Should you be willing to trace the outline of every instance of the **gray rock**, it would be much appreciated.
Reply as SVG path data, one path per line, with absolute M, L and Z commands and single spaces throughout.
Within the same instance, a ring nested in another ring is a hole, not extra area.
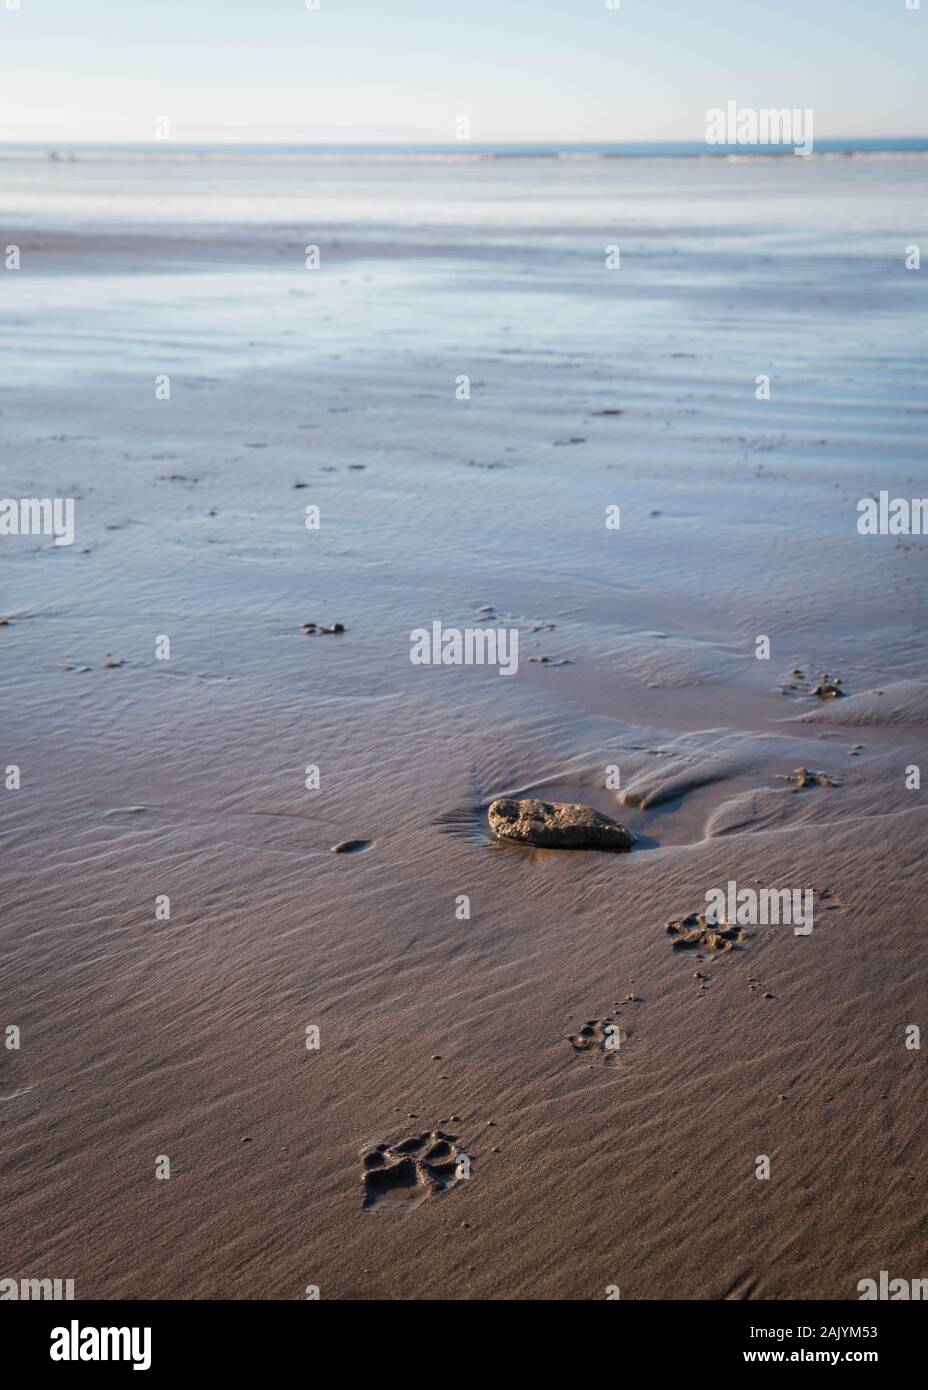
M 521 800 L 502 798 L 494 801 L 488 809 L 490 825 L 498 836 L 540 847 L 570 849 L 596 849 L 617 852 L 630 851 L 635 841 L 634 835 L 626 828 L 602 813 L 582 805 L 551 803 L 533 799 Z

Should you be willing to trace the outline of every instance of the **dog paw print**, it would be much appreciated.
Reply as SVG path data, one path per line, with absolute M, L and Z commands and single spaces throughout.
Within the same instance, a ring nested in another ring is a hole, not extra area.
M 841 785 L 824 772 L 811 770 L 803 766 L 794 770 L 792 774 L 778 776 L 778 780 L 791 781 L 797 788 L 804 789 L 813 786 L 833 788 Z
M 614 1016 L 608 1016 L 601 1020 L 591 1020 L 585 1023 L 576 1034 L 568 1036 L 567 1040 L 576 1053 L 585 1055 L 593 1059 L 599 1057 L 605 1065 L 618 1066 L 624 1065 L 620 1055 L 620 1045 L 627 1040 L 627 1033 L 622 1029 Z
M 403 1139 L 393 1144 L 379 1144 L 362 1154 L 364 1196 L 363 1206 L 366 1210 L 379 1205 L 385 1209 L 408 1210 L 435 1196 L 442 1195 L 470 1176 L 471 1160 L 460 1148 L 455 1135 L 436 1129 Z
M 814 668 L 806 669 L 796 667 L 792 670 L 788 679 L 781 682 L 781 691 L 787 698 L 803 700 L 828 700 L 843 697 L 846 693 L 843 688 L 842 677 L 823 672 L 817 678 L 811 673 Z
M 666 929 L 673 951 L 691 950 L 704 951 L 716 954 L 736 949 L 747 938 L 743 927 L 726 923 L 719 923 L 708 919 L 704 913 L 692 913 L 683 919 L 672 921 L 667 924 Z

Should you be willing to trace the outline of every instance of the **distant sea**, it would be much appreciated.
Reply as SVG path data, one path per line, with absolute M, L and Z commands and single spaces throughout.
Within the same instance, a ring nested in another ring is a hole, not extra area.
M 198 144 L 167 140 L 150 144 L 0 143 L 0 159 L 100 160 L 113 159 L 223 159 L 311 160 L 315 158 L 376 159 L 504 159 L 508 158 L 571 159 L 769 157 L 795 157 L 792 145 L 710 145 L 703 141 L 659 142 L 543 143 L 457 141 L 445 143 L 388 143 Z M 894 137 L 885 139 L 816 139 L 812 156 L 880 156 L 928 154 L 928 137 Z

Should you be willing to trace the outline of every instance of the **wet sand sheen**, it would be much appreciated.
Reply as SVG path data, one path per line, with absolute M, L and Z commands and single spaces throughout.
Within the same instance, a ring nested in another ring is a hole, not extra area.
M 909 1176 L 924 1155 L 922 1074 L 903 1040 L 924 999 L 918 914 L 925 848 L 924 811 L 904 778 L 925 743 L 924 552 L 856 536 L 854 501 L 882 483 L 897 491 L 920 466 L 913 352 L 924 331 L 884 262 L 876 212 L 890 201 L 910 237 L 919 220 L 904 168 L 867 164 L 818 176 L 850 199 L 870 260 L 828 224 L 825 188 L 795 201 L 795 172 L 773 161 L 741 183 L 722 170 L 687 171 L 696 223 L 656 238 L 674 170 L 561 176 L 587 180 L 592 207 L 627 196 L 639 218 L 641 272 L 603 291 L 553 207 L 531 257 L 506 249 L 505 179 L 483 229 L 445 229 L 421 255 L 398 224 L 389 243 L 356 247 L 330 280 L 263 266 L 273 229 L 229 228 L 253 257 L 250 268 L 175 273 L 170 222 L 151 232 L 157 277 L 125 247 L 127 275 L 114 277 L 85 228 L 81 270 L 26 282 L 5 350 L 19 361 L 16 389 L 2 389 L 15 496 L 74 488 L 79 540 L 67 553 L 29 540 L 3 553 L 4 761 L 24 768 L 23 791 L 0 797 L 5 864 L 4 1011 L 29 1044 L 0 1054 L 5 1274 L 66 1270 L 83 1297 L 300 1297 L 308 1281 L 341 1298 L 599 1298 L 612 1282 L 628 1297 L 845 1297 L 893 1251 L 901 1269 L 918 1269 L 922 1249 Z M 817 889 L 814 934 L 758 926 L 716 960 L 673 949 L 666 926 L 704 910 L 706 890 L 729 882 Z M 622 856 L 501 846 L 489 836 L 485 809 L 503 795 L 581 803 L 630 826 L 639 844 Z M 487 607 L 521 634 L 519 672 L 411 666 L 408 633 L 436 618 L 465 625 Z M 774 194 L 807 250 L 783 261 L 777 297 L 757 295 L 750 268 Z M 719 179 L 737 204 L 739 277 L 705 249 Z M 399 1145 L 444 1131 L 472 1175 L 429 1175 Z M 792 671 L 840 673 L 847 695 L 826 703 L 783 688 Z M 55 333 L 67 373 L 24 377 L 21 362 Z M 365 1206 L 364 1157 L 380 1144 L 399 1167 Z M 772 1155 L 777 1201 L 759 1194 L 753 1159 Z M 772 401 L 754 399 L 753 372 L 780 363 Z M 152 362 L 173 372 L 170 404 L 151 398 Z M 310 620 L 347 629 L 310 642 L 300 628 Z M 791 782 L 800 766 L 825 773 L 835 786 Z M 537 173 L 519 167 L 508 176 L 541 198 Z M 172 1156 L 171 1183 L 152 1180 L 156 1154 Z M 808 300 L 809 256 L 828 307 Z M 458 373 L 472 377 L 471 402 L 454 400 Z M 171 661 L 153 657 L 159 633 L 172 635 Z M 771 661 L 755 660 L 756 635 L 771 635 Z M 319 532 L 302 524 L 308 503 L 321 506 Z M 602 524 L 611 504 L 623 508 L 619 533 Z M 670 256 L 689 270 L 667 290 Z M 712 1209 L 693 1209 L 692 1173 Z M 389 183 L 373 199 L 390 217 Z

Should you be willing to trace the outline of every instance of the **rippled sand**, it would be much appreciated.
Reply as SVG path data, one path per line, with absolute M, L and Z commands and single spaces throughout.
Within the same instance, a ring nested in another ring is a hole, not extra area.
M 925 1157 L 923 1071 L 904 1030 L 923 1021 L 925 804 L 905 775 L 924 755 L 927 715 L 925 538 L 859 537 L 856 501 L 882 487 L 905 497 L 924 493 L 924 279 L 903 269 L 904 247 L 924 233 L 919 161 L 662 161 L 261 173 L 262 203 L 241 209 L 248 171 L 125 170 L 121 187 L 77 166 L 21 172 L 23 271 L 3 279 L 4 495 L 75 497 L 77 542 L 0 541 L 3 763 L 22 767 L 22 790 L 1 792 L 3 1017 L 23 1032 L 20 1051 L 0 1050 L 1 1273 L 75 1278 L 77 1297 L 300 1297 L 309 1283 L 331 1298 L 601 1298 L 612 1284 L 627 1298 L 847 1298 L 880 1267 L 918 1274 L 925 1249 L 916 1178 Z M 632 855 L 562 854 L 499 844 L 486 831 L 488 801 L 516 794 L 584 802 L 614 815 L 640 836 Z M 666 931 L 728 883 L 816 890 L 815 932 L 751 926 L 740 948 L 699 964 Z M 411 665 L 409 632 L 434 621 L 519 629 L 519 671 Z M 408 1149 L 425 1136 L 470 1159 L 469 1180 Z M 396 1200 L 365 1203 L 365 1157 L 380 1147 L 400 1169 L 372 1184 Z M 845 696 L 824 702 L 810 693 L 822 672 L 840 676 Z M 824 772 L 835 785 L 796 786 L 797 767 Z M 321 272 L 302 268 L 308 243 L 321 246 Z M 345 625 L 344 634 L 303 634 L 305 623 Z M 618 1029 L 620 1066 L 604 1049 L 609 1025 Z M 610 243 L 622 245 L 622 270 L 604 269 Z M 159 373 L 171 374 L 171 400 L 154 399 Z M 364 853 L 331 854 L 340 841 L 367 841 Z M 171 1180 L 154 1180 L 157 1156 L 170 1156 Z M 136 220 L 142 179 L 153 214 Z

